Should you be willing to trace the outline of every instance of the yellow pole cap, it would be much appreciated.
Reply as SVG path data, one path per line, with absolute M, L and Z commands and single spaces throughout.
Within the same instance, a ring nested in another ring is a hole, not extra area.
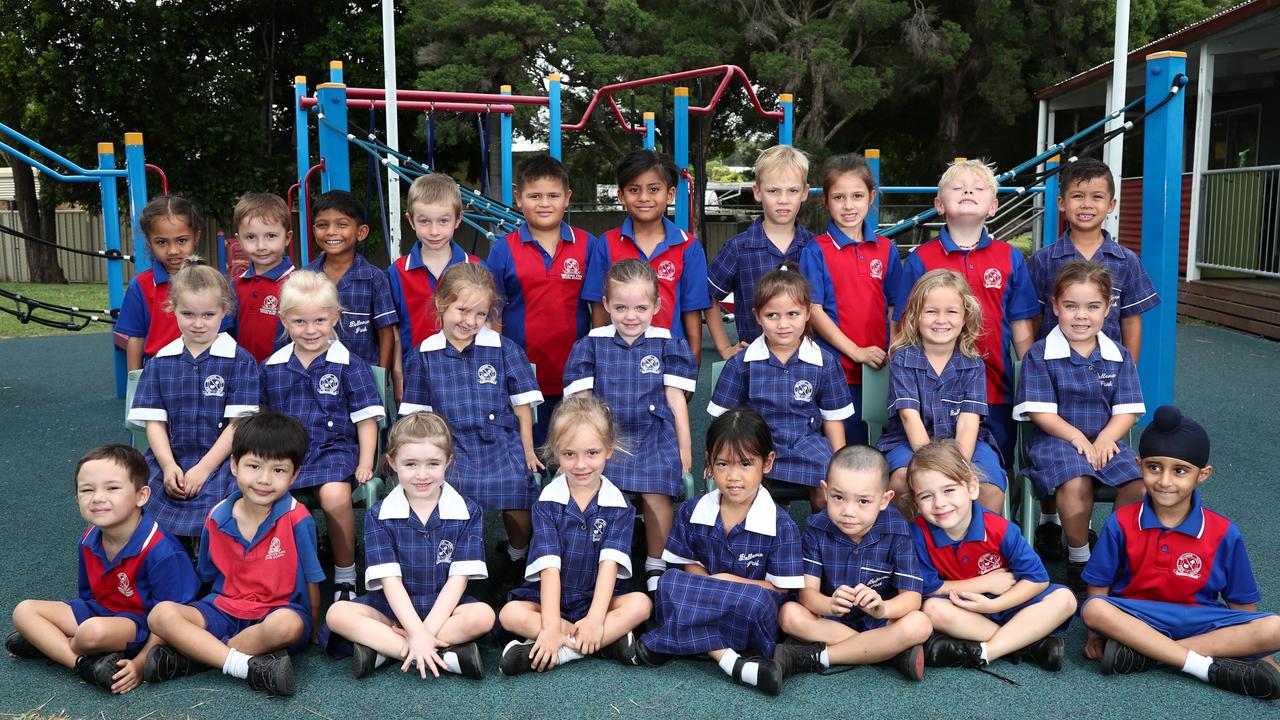
M 1186 52 L 1178 51 L 1163 51 L 1147 55 L 1145 59 L 1148 61 L 1165 58 L 1181 58 L 1185 59 L 1188 56 Z
M 294 77 L 295 84 L 301 84 L 305 85 L 307 81 L 307 77 L 303 75 L 299 75 Z
M 138 146 L 143 145 L 143 133 L 139 132 L 126 132 L 124 136 L 124 141 L 126 146 Z
M 343 88 L 348 87 L 343 83 L 322 83 L 318 85 L 317 84 L 316 89 L 322 89 Z
M 339 60 L 332 60 L 329 64 L 330 70 L 335 69 L 339 70 L 343 69 L 343 61 Z
M 879 149 L 871 148 L 865 150 L 864 157 L 868 159 L 879 159 L 881 154 Z
M 547 76 L 549 81 L 557 82 L 561 80 L 561 75 L 558 73 L 552 73 Z
M 500 85 L 500 93 L 512 93 L 512 85 Z
M 789 93 L 779 95 L 779 102 L 786 103 L 793 102 L 793 95 Z
M 101 155 L 104 154 L 114 154 L 114 144 L 110 142 L 99 142 L 97 145 L 97 154 Z
M 643 113 L 643 120 L 655 120 L 655 113 L 651 111 L 647 111 Z
M 687 97 L 689 94 L 689 87 L 677 87 L 674 91 L 674 95 L 678 97 Z

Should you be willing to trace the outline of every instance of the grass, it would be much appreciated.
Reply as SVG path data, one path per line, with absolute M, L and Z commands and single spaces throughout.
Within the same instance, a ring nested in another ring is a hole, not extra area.
M 109 306 L 107 285 L 86 283 L 65 285 L 30 283 L 2 282 L 0 289 L 44 302 L 62 306 L 83 308 L 87 314 L 99 314 Z M 10 312 L 0 311 L 0 338 L 29 337 L 66 334 L 73 331 L 45 326 L 33 321 L 23 323 Z M 32 316 L 60 323 L 69 322 L 79 325 L 83 320 L 51 310 L 36 310 Z M 26 312 L 27 308 L 6 297 L 0 297 L 0 309 Z M 110 331 L 111 325 L 91 321 L 81 332 L 98 333 Z

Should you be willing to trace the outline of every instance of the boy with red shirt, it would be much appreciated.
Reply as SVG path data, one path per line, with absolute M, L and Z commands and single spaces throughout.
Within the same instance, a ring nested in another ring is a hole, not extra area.
M 238 242 L 251 261 L 244 273 L 231 279 L 237 302 L 236 337 L 238 345 L 245 348 L 259 363 L 271 354 L 283 332 L 278 316 L 281 285 L 295 267 L 286 253 L 292 238 L 290 210 L 283 199 L 271 193 L 247 193 L 240 198 L 233 211 L 233 225 Z

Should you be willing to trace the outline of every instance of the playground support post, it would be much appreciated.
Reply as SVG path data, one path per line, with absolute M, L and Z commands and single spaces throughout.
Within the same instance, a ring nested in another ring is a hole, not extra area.
M 548 76 L 549 120 L 549 155 L 558 160 L 562 160 L 562 150 L 561 141 L 562 137 L 561 120 L 561 76 L 557 73 L 553 73 Z
M 1177 92 L 1171 100 L 1148 117 L 1144 133 L 1144 165 L 1142 189 L 1142 208 L 1141 259 L 1162 302 L 1148 314 L 1143 327 L 1143 351 L 1139 369 L 1145 404 L 1149 413 L 1161 405 L 1173 403 L 1176 349 L 1176 318 L 1180 246 L 1185 92 Z M 1146 101 L 1148 109 L 1160 101 L 1177 78 L 1185 75 L 1187 54 L 1183 52 L 1160 52 L 1146 56 Z
M 119 251 L 121 247 L 118 217 L 118 187 L 115 175 L 104 174 L 99 177 L 100 193 L 103 215 L 103 233 L 105 249 Z M 117 258 L 109 258 L 107 262 L 109 305 L 112 310 L 119 310 L 123 300 L 123 261 Z M 109 333 L 108 340 L 112 343 L 116 396 L 121 398 L 125 397 L 127 381 L 127 365 L 124 351 L 115 346 L 114 333 Z M 97 144 L 98 169 L 108 171 L 115 169 L 114 144 L 107 142 Z M 136 247 L 133 255 L 140 257 Z
M 689 106 L 689 87 L 677 87 L 674 91 L 674 159 L 677 169 L 678 177 L 674 211 L 676 225 L 687 232 L 691 230 L 689 223 L 689 211 L 692 201 L 689 184 L 683 173 L 688 168 L 689 134 L 688 112 Z
M 348 142 L 348 121 L 345 85 L 340 83 L 325 83 L 317 86 L 318 107 L 328 122 L 319 124 L 319 139 L 320 155 L 326 161 L 321 176 L 321 192 L 332 190 L 350 190 L 350 166 Z M 309 247 L 302 246 L 302 261 L 304 265 L 309 263 Z M 302 192 L 306 192 L 304 183 Z
M 1059 182 L 1059 175 L 1055 173 L 1049 176 L 1044 183 L 1042 229 L 1042 248 L 1055 242 L 1058 238 L 1059 216 L 1058 210 Z M 1061 164 L 1061 155 L 1055 155 L 1045 163 L 1045 171 L 1052 171 Z
M 307 96 L 307 78 L 300 75 L 294 78 L 295 141 L 296 149 L 296 173 L 298 185 L 301 193 L 306 175 L 310 166 L 309 143 L 309 114 L 300 101 Z M 309 245 L 310 219 L 307 215 L 307 207 L 300 196 L 298 204 L 299 220 L 298 240 L 302 258 L 307 257 Z
M 329 64 L 329 83 L 344 84 L 343 64 L 341 60 L 331 60 Z
M 513 174 L 512 151 L 512 113 L 500 113 L 500 139 L 501 169 L 500 174 L 502 187 L 501 192 L 502 202 L 508 206 L 513 206 Z M 501 85 L 500 94 L 508 96 L 512 95 L 512 85 Z
M 793 145 L 794 119 L 794 100 L 792 94 L 781 94 L 779 97 L 779 103 L 784 114 L 779 126 L 779 144 L 784 145 Z
M 874 187 L 879 188 L 881 183 L 881 157 L 880 150 L 870 148 L 865 151 L 864 155 L 871 172 Z M 874 232 L 879 230 L 879 215 L 880 193 L 876 192 L 870 207 L 867 219 Z
M 650 111 L 643 114 L 643 119 L 645 130 L 643 148 L 649 150 L 653 150 L 656 144 L 655 125 L 655 113 Z
M 387 105 L 384 117 L 386 142 L 391 147 L 400 148 L 396 50 L 394 0 L 381 0 L 381 16 L 384 75 L 384 94 Z M 388 216 L 384 221 L 390 235 L 385 240 L 390 262 L 399 257 L 402 234 L 400 177 L 394 166 L 399 165 L 399 159 L 392 156 L 387 158 L 386 179 L 387 203 L 384 209 Z
M 133 254 L 135 258 L 135 271 L 140 272 L 150 268 L 152 263 L 151 253 L 142 231 L 139 220 L 148 199 L 146 183 L 146 168 L 143 133 L 138 132 L 127 132 L 125 136 L 125 156 L 127 187 L 133 245 Z

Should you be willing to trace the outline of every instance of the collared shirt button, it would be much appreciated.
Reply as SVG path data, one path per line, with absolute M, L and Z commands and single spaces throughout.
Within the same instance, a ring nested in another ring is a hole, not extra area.
M 495 420 L 495 415 L 493 414 L 489 414 L 488 417 L 489 420 Z
M 327 421 L 327 427 L 332 428 L 334 424 L 333 421 L 329 420 L 331 421 Z
M 649 411 L 653 412 L 656 408 L 656 406 L 652 404 L 649 407 Z

